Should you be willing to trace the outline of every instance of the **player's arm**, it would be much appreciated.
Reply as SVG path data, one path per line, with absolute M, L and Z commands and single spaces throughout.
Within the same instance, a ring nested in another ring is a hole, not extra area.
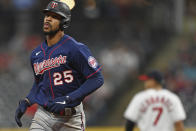
M 36 80 L 37 78 L 35 77 L 35 81 L 32 88 L 30 92 L 25 99 L 19 101 L 19 105 L 15 113 L 15 120 L 18 126 L 21 127 L 22 125 L 22 124 L 21 120 L 20 120 L 22 116 L 23 116 L 29 106 L 30 107 L 33 103 L 34 105 L 34 98 L 36 91 L 37 93 L 37 87 L 36 89 L 37 85 L 37 80 Z
M 92 55 L 90 51 L 86 46 L 82 46 L 81 48 L 76 51 L 75 52 L 73 55 L 73 65 L 75 69 L 79 72 L 85 77 L 86 77 L 86 81 L 76 90 L 67 95 L 70 97 L 71 101 L 83 100 L 83 98 L 90 94 L 99 88 L 103 85 L 104 81 L 103 77 L 101 73 L 101 68 L 98 64 L 96 60 Z
M 180 100 L 178 96 L 176 96 L 172 99 L 173 103 L 173 109 L 171 113 L 171 114 L 173 121 L 175 129 L 175 131 L 184 131 L 184 126 L 183 122 L 186 118 L 186 114 L 181 101 Z
M 34 104 L 35 104 L 35 100 L 34 102 L 35 96 L 38 90 L 37 86 L 37 82 L 35 81 L 32 87 L 32 88 L 29 93 L 25 99 L 26 100 L 27 100 L 30 106 Z
M 40 77 L 36 76 L 34 69 L 33 64 L 32 60 L 33 62 L 32 58 L 33 60 L 32 56 L 33 58 L 33 52 L 31 55 L 31 59 L 30 57 L 31 61 L 31 66 L 34 76 L 34 82 L 32 87 L 29 93 L 25 99 L 27 100 L 30 106 L 34 104 L 35 104 L 35 96 L 37 93 L 39 88 L 37 88 L 37 86 L 39 82 L 39 78 Z
M 86 80 L 84 84 L 82 84 L 80 88 L 79 88 L 73 92 L 65 96 L 57 98 L 53 100 L 48 102 L 46 107 L 48 111 L 55 113 L 59 113 L 61 111 L 65 108 L 68 107 L 68 108 L 72 108 L 76 106 L 82 101 L 84 97 L 93 92 L 97 89 L 102 86 L 103 82 L 103 78 L 101 74 L 102 73 L 97 73 L 90 78 Z M 64 102 L 65 100 L 65 104 L 59 104 L 61 101 L 61 103 Z
M 184 126 L 183 121 L 180 121 L 176 122 L 174 126 L 175 126 L 175 131 L 184 131 Z
M 25 99 L 19 101 L 19 105 L 15 113 L 15 120 L 18 126 L 21 127 L 22 127 L 22 123 L 20 119 L 21 119 L 25 112 L 26 112 L 27 108 L 34 104 L 34 99 L 35 93 L 37 89 L 36 87 L 36 83 L 34 83 L 33 87 L 28 95 Z
M 128 106 L 124 114 L 124 118 L 126 119 L 126 123 L 125 127 L 126 131 L 133 131 L 134 128 L 136 124 L 139 119 L 141 113 L 140 110 L 140 105 L 142 97 L 143 96 L 141 96 L 137 94 L 137 95 L 134 96 L 134 97 Z
M 48 108 L 46 109 L 51 112 L 58 113 L 62 110 L 67 107 L 70 108 L 72 108 L 78 105 L 84 98 L 86 96 L 93 92 L 97 89 L 102 86 L 104 79 L 103 81 L 103 77 L 100 72 L 95 74 L 94 75 L 86 80 L 78 89 L 71 93 L 65 96 L 57 98 L 53 100 L 48 102 L 47 106 L 44 108 Z M 67 103 L 65 104 L 59 104 L 59 102 L 63 102 L 64 101 Z
M 83 99 L 86 95 L 87 96 L 99 88 L 103 85 L 104 81 L 102 74 L 99 72 L 93 75 L 93 76 L 89 78 L 81 85 L 79 89 L 76 90 L 68 95 L 71 99 L 71 101 L 75 101 L 79 99 Z
M 135 122 L 131 121 L 132 120 L 127 120 L 126 123 L 125 127 L 125 131 L 133 131 L 135 126 Z

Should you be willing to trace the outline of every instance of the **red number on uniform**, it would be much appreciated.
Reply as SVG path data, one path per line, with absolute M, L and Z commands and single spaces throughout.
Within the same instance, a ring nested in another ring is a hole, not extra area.
M 65 83 L 69 83 L 73 82 L 74 78 L 72 74 L 72 71 L 70 70 L 66 71 L 63 72 L 64 81 Z M 54 81 L 54 85 L 56 86 L 61 85 L 63 84 L 62 75 L 61 73 L 57 72 L 53 74 Z
M 159 112 L 158 113 L 154 121 L 153 125 L 156 126 L 163 112 L 163 108 L 161 107 L 155 107 L 154 106 L 153 111 Z

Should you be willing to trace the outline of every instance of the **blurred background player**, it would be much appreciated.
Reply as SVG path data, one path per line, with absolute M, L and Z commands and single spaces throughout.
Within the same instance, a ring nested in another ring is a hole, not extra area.
M 178 96 L 166 89 L 163 89 L 164 83 L 164 81 L 162 75 L 159 71 L 153 71 L 145 75 L 140 75 L 139 79 L 145 82 L 144 83 L 145 90 L 136 94 L 124 113 L 124 116 L 127 121 L 126 126 L 126 131 L 132 131 L 136 124 L 137 124 L 140 130 L 141 131 L 184 131 L 184 126 L 183 121 L 185 120 L 186 116 L 183 106 Z
M 71 7 L 66 2 L 71 0 L 60 1 L 54 0 L 49 3 L 46 9 L 43 10 L 44 14 L 45 14 L 43 27 L 43 31 L 45 35 L 45 41 L 35 49 L 32 51 L 31 58 L 31 66 L 33 67 L 34 75 L 35 79 L 34 84 L 30 92 L 24 100 L 21 100 L 15 114 L 15 119 L 17 123 L 21 128 L 22 124 L 20 120 L 24 113 L 26 112 L 27 108 L 34 104 L 38 104 L 40 106 L 35 115 L 32 121 L 31 125 L 30 130 L 34 130 L 39 131 L 39 130 L 52 131 L 60 130 L 73 131 L 85 131 L 85 118 L 82 101 L 85 97 L 93 92 L 97 89 L 102 86 L 103 82 L 103 78 L 101 72 L 100 73 L 101 68 L 98 64 L 96 60 L 92 55 L 90 51 L 87 46 L 74 40 L 73 38 L 69 36 L 64 34 L 64 30 L 68 27 L 71 19 Z

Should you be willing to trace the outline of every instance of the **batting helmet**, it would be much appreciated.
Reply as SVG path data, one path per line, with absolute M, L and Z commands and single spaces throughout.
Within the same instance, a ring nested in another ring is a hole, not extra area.
M 69 7 L 66 3 L 61 2 L 58 0 L 54 0 L 52 1 L 48 4 L 47 8 L 43 10 L 43 12 L 44 14 L 48 12 L 52 12 L 57 14 L 61 16 L 62 18 L 60 25 L 60 29 L 63 30 L 64 30 L 69 27 L 71 20 L 71 11 Z

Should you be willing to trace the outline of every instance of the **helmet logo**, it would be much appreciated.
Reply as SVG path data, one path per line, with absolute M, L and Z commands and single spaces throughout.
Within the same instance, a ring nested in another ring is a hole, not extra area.
M 52 8 L 56 8 L 58 5 L 58 3 L 54 2 L 52 2 L 51 7 Z

